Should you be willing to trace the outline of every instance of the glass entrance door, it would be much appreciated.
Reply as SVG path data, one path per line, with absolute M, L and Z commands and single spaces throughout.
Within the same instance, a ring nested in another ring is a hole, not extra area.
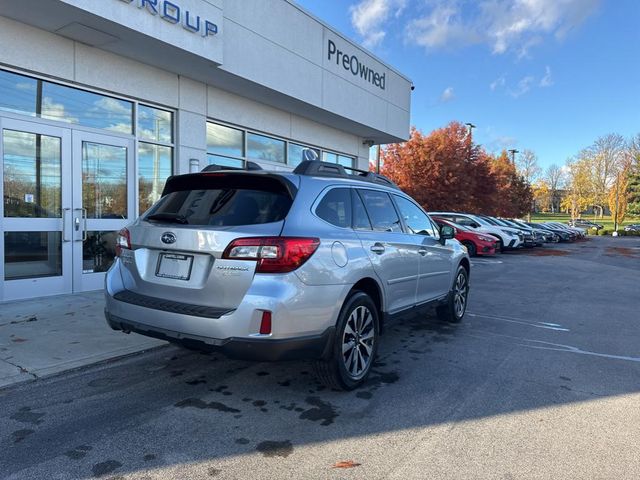
M 0 299 L 8 300 L 72 292 L 72 287 L 70 257 L 71 259 L 71 184 L 70 155 L 71 137 L 70 130 L 14 120 L 0 119 L 0 189 L 3 199 L 0 211 L 2 226 L 0 237 Z
M 132 221 L 135 217 L 135 189 L 133 157 L 133 140 L 77 131 L 73 131 L 73 202 L 71 215 L 73 243 L 73 290 L 77 292 L 103 288 L 104 274 L 114 261 L 115 253 L 115 242 L 118 231 Z
M 134 140 L 55 127 L 34 122 L 0 118 L 0 192 L 3 199 L 0 208 L 0 301 L 102 289 L 104 280 L 104 274 L 113 262 L 115 253 L 115 239 L 118 231 L 135 218 L 135 183 L 133 154 Z

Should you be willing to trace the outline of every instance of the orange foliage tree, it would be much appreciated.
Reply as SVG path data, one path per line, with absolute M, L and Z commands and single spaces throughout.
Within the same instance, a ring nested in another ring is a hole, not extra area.
M 413 127 L 410 139 L 404 143 L 389 145 L 383 152 L 383 164 L 382 173 L 392 179 L 402 189 L 414 198 L 427 210 L 446 210 L 461 211 L 510 217 L 517 217 L 529 212 L 532 204 L 532 194 L 531 189 L 522 176 L 520 176 L 504 151 L 497 157 L 490 155 L 479 146 L 473 143 L 465 127 L 460 122 L 452 122 L 447 126 L 425 135 Z
M 481 213 L 493 213 L 495 209 L 493 196 L 497 188 L 491 169 L 491 157 L 478 145 L 473 144 L 467 130 L 461 123 L 453 122 L 446 127 L 436 130 L 427 136 L 412 127 L 410 139 L 405 143 L 389 145 L 383 152 L 383 168 L 381 173 L 391 178 L 402 189 L 414 198 L 427 210 L 446 210 L 469 211 Z

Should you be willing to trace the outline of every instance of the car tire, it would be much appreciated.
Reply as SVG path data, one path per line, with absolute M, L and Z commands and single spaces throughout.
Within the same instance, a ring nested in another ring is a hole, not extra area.
M 315 373 L 319 381 L 328 387 L 339 390 L 352 390 L 362 385 L 366 380 L 370 372 L 376 357 L 379 334 L 379 315 L 377 307 L 369 295 L 363 292 L 356 291 L 347 298 L 341 310 L 336 326 L 336 332 L 330 356 L 325 360 L 317 361 L 314 366 Z
M 459 266 L 453 281 L 453 284 L 448 296 L 445 304 L 437 307 L 436 311 L 439 319 L 445 321 L 452 323 L 459 323 L 463 318 L 466 311 L 469 289 L 469 275 L 467 271 L 463 266 Z
M 461 243 L 467 248 L 467 249 L 469 256 L 473 257 L 477 255 L 477 249 L 474 243 L 470 241 L 465 241 Z

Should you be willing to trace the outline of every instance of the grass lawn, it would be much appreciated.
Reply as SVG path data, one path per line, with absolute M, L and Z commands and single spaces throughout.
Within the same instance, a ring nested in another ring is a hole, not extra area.
M 571 215 L 561 213 L 557 214 L 547 213 L 538 213 L 531 215 L 532 222 L 546 222 L 550 221 L 563 223 L 566 224 L 571 219 Z M 612 231 L 614 227 L 614 224 L 610 216 L 605 216 L 601 219 L 597 218 L 593 215 L 582 215 L 581 218 L 603 225 L 605 229 Z M 625 225 L 640 223 L 640 218 L 634 218 L 628 216 L 619 228 L 621 231 Z

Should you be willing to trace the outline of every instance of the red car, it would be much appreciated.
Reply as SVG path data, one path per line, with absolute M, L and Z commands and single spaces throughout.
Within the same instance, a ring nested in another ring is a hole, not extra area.
M 476 232 L 469 228 L 437 217 L 432 217 L 433 220 L 440 226 L 446 225 L 454 228 L 455 234 L 455 238 L 466 247 L 470 256 L 483 255 L 493 255 L 496 253 L 497 245 L 497 239 L 487 234 Z

